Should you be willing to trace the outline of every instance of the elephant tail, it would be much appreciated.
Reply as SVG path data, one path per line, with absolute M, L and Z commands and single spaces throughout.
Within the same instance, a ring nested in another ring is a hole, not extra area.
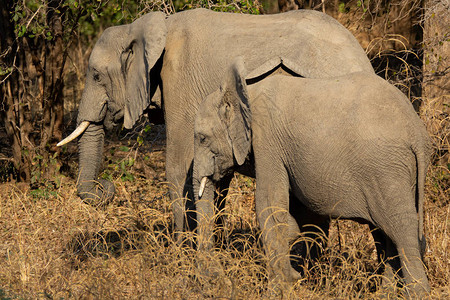
M 416 159 L 416 167 L 417 172 L 416 179 L 416 208 L 418 215 L 419 226 L 418 231 L 419 241 L 421 245 L 421 252 L 423 256 L 426 246 L 426 241 L 423 233 L 424 223 L 424 202 L 425 194 L 424 196 L 425 188 L 425 180 L 429 163 L 429 159 L 430 155 L 428 155 L 429 152 L 427 147 L 413 147 L 413 151 L 415 155 Z

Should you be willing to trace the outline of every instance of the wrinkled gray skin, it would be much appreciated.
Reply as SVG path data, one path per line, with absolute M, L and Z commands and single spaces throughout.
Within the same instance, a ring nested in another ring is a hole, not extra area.
M 303 10 L 274 15 L 257 16 L 227 13 L 218 13 L 203 9 L 197 9 L 176 14 L 166 18 L 162 13 L 154 12 L 141 17 L 131 24 L 107 28 L 96 44 L 89 59 L 86 82 L 79 109 L 78 124 L 90 120 L 91 124 L 79 140 L 80 166 L 78 193 L 84 200 L 96 203 L 101 199 L 111 199 L 114 192 L 113 184 L 104 180 L 98 183 L 97 178 L 103 158 L 102 152 L 104 137 L 104 129 L 123 121 L 126 128 L 131 128 L 146 109 L 164 109 L 167 138 L 166 167 L 167 181 L 174 185 L 170 193 L 173 203 L 175 230 L 180 231 L 184 230 L 185 203 L 183 196 L 193 200 L 192 174 L 194 118 L 200 101 L 219 87 L 225 72 L 235 57 L 242 55 L 250 72 L 263 62 L 269 62 L 254 73 L 263 74 L 277 67 L 281 70 L 295 62 L 290 68 L 290 74 L 313 78 L 331 77 L 358 71 L 374 73 L 365 53 L 351 33 L 331 17 L 315 11 Z M 209 184 L 204 196 L 214 199 L 214 187 Z M 230 178 L 224 178 L 217 186 L 227 188 Z M 206 214 L 213 215 L 212 209 Z
M 424 241 L 423 234 L 423 207 L 424 185 L 430 152 L 430 141 L 424 126 L 406 97 L 397 89 L 376 75 L 359 73 L 331 79 L 314 79 L 298 78 L 276 75 L 247 87 L 243 60 L 238 60 L 222 87 L 208 96 L 200 106 L 195 121 L 195 145 L 194 166 L 197 171 L 194 183 L 206 176 L 209 181 L 216 182 L 229 175 L 235 167 L 243 164 L 252 151 L 256 168 L 256 190 L 255 199 L 257 218 L 263 232 L 265 250 L 271 260 L 272 269 L 289 281 L 297 280 L 300 276 L 291 266 L 288 255 L 290 243 L 298 234 L 301 217 L 293 211 L 298 206 L 305 206 L 318 215 L 355 220 L 378 229 L 374 235 L 376 241 L 379 258 L 398 256 L 400 258 L 387 260 L 394 270 L 400 270 L 411 297 L 429 292 L 429 285 L 421 258 L 421 245 Z M 200 199 L 196 208 L 200 211 L 208 204 Z M 208 221 L 199 217 L 199 228 Z M 290 203 L 291 194 L 295 195 L 295 201 Z

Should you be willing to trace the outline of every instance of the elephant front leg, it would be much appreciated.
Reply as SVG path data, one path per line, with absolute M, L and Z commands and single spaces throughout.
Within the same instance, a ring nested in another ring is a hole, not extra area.
M 289 181 L 287 172 L 281 166 L 282 170 L 274 171 L 278 168 L 272 166 L 267 168 L 267 170 L 257 170 L 256 177 L 256 191 L 255 200 L 256 212 L 263 239 L 264 248 L 269 261 L 270 270 L 269 271 L 270 281 L 276 285 L 281 285 L 284 293 L 286 288 L 285 283 L 291 284 L 300 278 L 300 274 L 291 266 L 290 259 L 290 245 L 294 230 L 298 234 L 298 227 L 296 222 L 289 213 Z
M 192 179 L 192 160 L 180 160 L 180 154 L 174 146 L 172 149 L 167 148 L 166 157 L 166 176 L 169 186 L 169 196 L 172 204 L 173 216 L 174 236 L 178 243 L 183 243 L 185 230 L 190 231 L 195 230 L 196 221 Z

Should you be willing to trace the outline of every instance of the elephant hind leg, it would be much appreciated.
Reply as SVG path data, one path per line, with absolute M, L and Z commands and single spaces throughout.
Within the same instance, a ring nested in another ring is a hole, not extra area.
M 416 297 L 421 297 L 425 294 L 430 292 L 430 287 L 428 282 L 427 277 L 421 257 L 418 243 L 409 243 L 397 242 L 397 251 L 398 251 L 401 263 L 402 276 L 405 282 L 406 290 L 409 296 Z
M 415 201 L 414 196 L 408 187 L 407 183 L 402 186 L 391 185 L 383 192 L 383 204 L 389 204 L 389 206 L 380 204 L 377 212 L 372 212 L 375 223 L 394 244 L 400 261 L 401 274 L 406 288 L 406 292 L 418 296 L 422 295 L 430 291 L 430 289 L 424 266 L 421 257 L 419 239 L 419 221 L 415 206 Z M 393 251 L 389 249 L 385 250 L 389 252 Z M 394 272 L 396 266 L 394 262 Z

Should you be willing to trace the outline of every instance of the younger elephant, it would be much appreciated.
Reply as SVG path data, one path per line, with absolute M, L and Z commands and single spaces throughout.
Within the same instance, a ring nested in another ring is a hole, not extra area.
M 195 145 L 194 166 L 199 172 L 194 182 L 202 182 L 196 189 L 200 199 L 206 182 L 215 182 L 228 175 L 236 167 L 243 164 L 253 150 L 256 172 L 256 193 L 255 198 L 257 218 L 263 233 L 265 251 L 269 256 L 271 269 L 282 274 L 287 281 L 295 281 L 300 275 L 291 266 L 288 254 L 291 240 L 299 233 L 295 212 L 296 206 L 304 205 L 317 215 L 356 220 L 379 229 L 374 237 L 382 235 L 381 246 L 377 246 L 379 257 L 390 256 L 388 262 L 403 278 L 409 292 L 421 294 L 430 290 L 427 278 L 421 258 L 420 245 L 423 241 L 423 211 L 424 185 L 430 152 L 429 137 L 424 126 L 407 98 L 397 89 L 374 74 L 355 73 L 331 79 L 308 79 L 275 75 L 248 86 L 244 77 L 244 62 L 238 59 L 221 88 L 208 96 L 200 106 L 195 122 Z M 203 226 L 202 209 L 208 202 L 199 200 L 197 204 L 199 227 Z M 297 203 L 290 203 L 290 193 L 294 195 Z

